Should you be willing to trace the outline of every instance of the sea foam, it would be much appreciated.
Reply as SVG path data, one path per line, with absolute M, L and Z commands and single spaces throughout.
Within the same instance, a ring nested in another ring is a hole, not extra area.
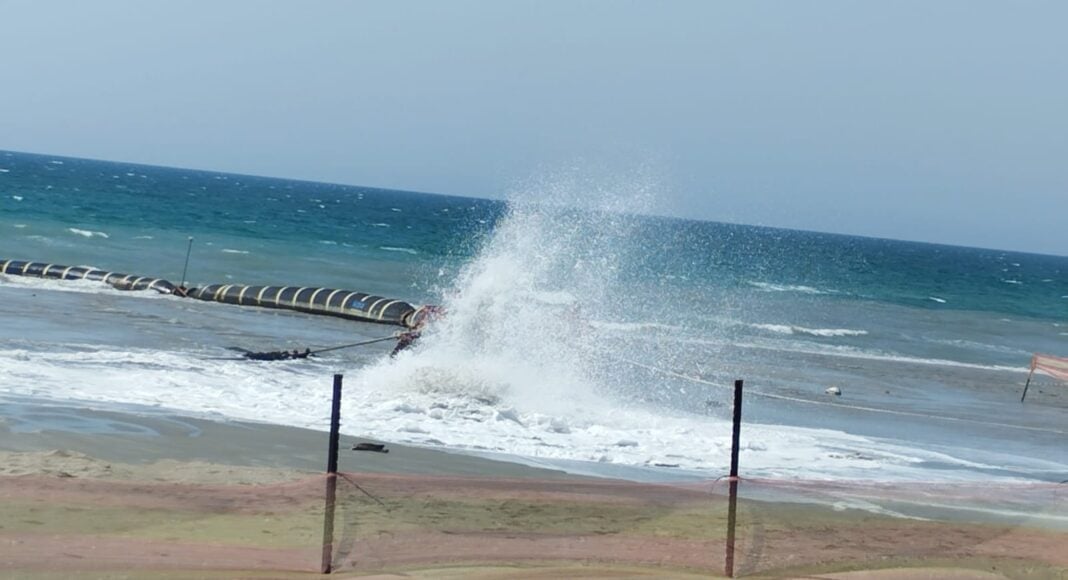
M 110 237 L 106 232 L 85 230 L 76 228 L 68 228 L 67 232 L 68 231 L 74 234 L 89 238 L 97 237 L 108 238 Z

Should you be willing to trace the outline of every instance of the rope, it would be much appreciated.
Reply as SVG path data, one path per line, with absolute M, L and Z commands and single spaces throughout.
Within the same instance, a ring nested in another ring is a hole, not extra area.
M 389 335 L 391 336 L 382 337 L 348 344 L 311 351 L 309 354 L 316 354 L 347 348 L 366 345 L 381 342 L 388 340 L 393 340 L 397 339 L 397 335 Z
M 749 394 L 771 399 L 782 400 L 806 404 L 827 406 L 900 416 L 905 416 L 975 424 L 986 426 L 994 426 L 1012 429 L 1051 433 L 1065 435 L 1068 431 L 1053 429 L 1018 425 L 923 413 L 879 408 L 830 402 L 818 401 L 783 395 L 753 391 L 749 391 Z M 688 376 L 677 372 L 659 368 L 623 358 L 611 357 L 618 361 L 655 372 L 696 383 L 719 388 L 730 389 L 733 387 L 714 383 L 698 378 Z

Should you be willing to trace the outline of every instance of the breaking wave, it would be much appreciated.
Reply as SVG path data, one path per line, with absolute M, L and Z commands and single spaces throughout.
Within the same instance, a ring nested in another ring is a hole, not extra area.
M 799 334 L 822 337 L 864 336 L 869 333 L 865 330 L 861 330 L 834 328 L 808 328 L 799 326 L 772 324 L 752 324 L 751 327 L 779 334 L 790 335 Z

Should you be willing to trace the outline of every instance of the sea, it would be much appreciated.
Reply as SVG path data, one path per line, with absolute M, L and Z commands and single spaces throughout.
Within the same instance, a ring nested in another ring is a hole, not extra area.
M 492 200 L 0 151 L 0 258 L 79 265 L 197 285 L 228 283 L 344 288 L 446 308 L 416 346 L 390 359 L 392 341 L 332 351 L 307 360 L 264 362 L 241 360 L 233 350 L 322 349 L 395 334 L 394 327 L 307 314 L 204 302 L 146 291 L 126 293 L 101 284 L 0 275 L 0 410 L 12 431 L 87 426 L 43 424 L 24 410 L 57 405 L 327 429 L 333 374 L 344 375 L 343 434 L 480 455 L 588 474 L 642 479 L 722 476 L 729 470 L 734 383 L 743 380 L 742 475 L 778 479 L 898 482 L 1058 482 L 1068 479 L 1068 387 L 1036 374 L 1025 403 L 1020 400 L 1033 352 L 1068 356 L 1068 257 L 829 234 L 657 216 L 657 185 L 641 175 L 602 179 L 547 175 Z

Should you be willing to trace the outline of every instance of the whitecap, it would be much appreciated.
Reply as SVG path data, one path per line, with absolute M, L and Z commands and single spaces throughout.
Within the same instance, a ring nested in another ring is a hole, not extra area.
M 791 292 L 815 295 L 819 295 L 835 293 L 835 291 L 829 290 L 823 290 L 809 286 L 801 285 L 776 284 L 765 282 L 747 281 L 748 284 L 761 290 L 767 292 Z
M 1022 285 L 1023 283 L 1022 281 L 1013 279 L 1006 279 L 1001 281 L 1003 282 L 1003 283 L 1015 285 Z
M 370 224 L 374 227 L 382 227 L 386 228 L 391 227 L 389 224 L 385 223 L 372 223 L 374 224 Z
M 109 238 L 109 236 L 106 232 L 96 231 L 84 230 L 76 228 L 68 228 L 69 232 L 85 237 L 89 238 L 96 237 Z
M 942 304 L 946 303 L 947 301 L 948 300 L 942 298 L 931 296 L 929 296 L 928 299 L 935 302 Z
M 132 239 L 137 239 L 150 240 L 155 238 L 152 236 L 146 235 L 142 235 L 140 236 L 136 236 Z
M 219 250 L 223 253 L 238 254 L 242 254 L 242 255 L 251 253 L 248 251 L 235 249 L 225 248 L 221 250 Z
M 13 195 L 10 197 L 16 201 L 21 201 L 24 199 L 23 196 L 15 195 Z
M 403 211 L 399 208 L 398 208 L 393 207 L 389 209 L 394 212 L 401 212 Z
M 13 227 L 18 228 L 26 228 L 27 226 L 27 224 L 13 224 Z
M 337 241 L 327 240 L 320 240 L 319 243 L 325 245 L 337 245 Z
M 1 168 L 0 169 L 0 173 L 9 173 L 10 171 L 9 169 Z
M 417 255 L 418 251 L 410 248 L 400 247 L 384 246 L 380 246 L 379 249 L 386 251 L 407 253 L 413 255 Z
M 809 328 L 791 325 L 771 324 L 752 324 L 751 327 L 763 330 L 786 335 L 803 334 L 812 336 L 825 337 L 863 336 L 869 333 L 865 330 L 861 330 L 837 328 Z
M 63 165 L 64 163 L 63 161 L 55 160 L 51 160 L 50 163 L 56 165 Z

